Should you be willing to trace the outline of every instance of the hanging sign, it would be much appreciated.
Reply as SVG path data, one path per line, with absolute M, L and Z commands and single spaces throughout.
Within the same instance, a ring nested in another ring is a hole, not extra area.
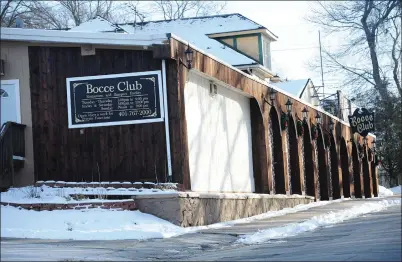
M 107 75 L 67 78 L 67 94 L 68 116 L 68 124 L 69 128 L 77 128 L 107 126 L 159 122 L 163 121 L 163 106 L 161 84 L 161 71 L 149 71 L 145 72 Z
M 361 109 L 356 109 L 353 114 L 354 115 L 348 116 L 350 125 L 351 125 L 352 131 L 353 133 L 357 132 L 358 133 L 362 136 L 364 137 L 368 135 L 368 133 L 374 131 L 374 113 L 369 112 L 368 110 L 364 108 L 359 108 Z

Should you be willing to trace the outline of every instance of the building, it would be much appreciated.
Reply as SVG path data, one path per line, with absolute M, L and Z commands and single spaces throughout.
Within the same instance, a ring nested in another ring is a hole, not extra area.
M 318 107 L 322 106 L 320 104 L 319 95 L 311 79 L 300 79 L 296 80 L 287 80 L 278 82 L 273 84 L 282 90 L 299 98 L 303 101 L 307 103 L 311 104 L 317 107 Z
M 370 197 L 378 193 L 376 166 L 372 156 L 374 136 L 369 135 L 366 140 L 357 134 L 352 134 L 348 123 L 312 104 L 311 93 L 306 93 L 310 98 L 289 91 L 281 84 L 275 83 L 276 76 L 270 57 L 270 43 L 279 39 L 266 28 L 239 14 L 115 25 L 99 17 L 67 31 L 8 28 L 1 28 L 1 58 L 4 62 L 4 73 L 1 77 L 2 99 L 2 125 L 6 120 L 18 123 L 5 125 L 0 146 L 3 184 L 18 186 L 31 184 L 38 180 L 73 181 L 143 181 L 179 183 L 183 189 L 199 192 L 226 192 L 309 195 L 319 199 L 339 198 L 343 196 Z M 308 91 L 311 80 L 304 84 Z

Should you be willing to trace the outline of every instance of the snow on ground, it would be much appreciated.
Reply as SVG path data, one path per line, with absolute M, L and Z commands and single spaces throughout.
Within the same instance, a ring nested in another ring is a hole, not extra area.
M 392 191 L 389 189 L 385 188 L 385 187 L 380 185 L 379 188 L 379 197 L 383 197 L 390 196 L 394 195 L 393 191 Z
M 131 196 L 149 194 L 168 194 L 177 193 L 177 191 L 170 189 L 165 190 L 155 189 L 147 189 L 143 188 L 139 189 L 131 188 L 104 188 L 100 187 L 88 188 L 73 187 L 57 188 L 50 187 L 43 185 L 44 186 L 36 187 L 30 186 L 18 188 L 11 188 L 6 192 L 1 192 L 1 202 L 8 202 L 21 204 L 28 203 L 55 203 L 59 204 L 66 203 L 100 202 L 117 201 L 115 200 L 105 200 L 104 198 L 108 195 Z M 87 199 L 81 197 L 80 200 L 74 200 L 70 195 L 93 195 L 97 197 L 97 199 Z
M 44 211 L 37 211 L 21 209 L 9 206 L 1 206 L 1 237 L 31 238 L 54 239 L 93 240 L 141 239 L 171 237 L 176 235 L 185 233 L 185 229 L 174 225 L 169 222 L 151 215 L 143 213 L 139 211 L 117 211 L 104 209 L 70 210 Z
M 200 229 L 216 228 L 229 227 L 237 224 L 241 224 L 263 219 L 271 218 L 280 216 L 288 214 L 291 214 L 310 209 L 310 208 L 322 206 L 330 204 L 347 200 L 350 200 L 350 197 L 345 199 L 340 199 L 328 201 L 324 201 L 314 202 L 307 204 L 301 204 L 296 206 L 292 208 L 285 208 L 281 210 L 276 211 L 272 211 L 249 217 L 230 221 L 217 223 L 206 226 L 194 227 L 188 229 L 196 231 Z
M 238 224 L 271 217 L 275 217 L 329 204 L 333 202 L 338 202 L 343 200 L 335 200 L 333 201 L 324 201 L 307 204 L 302 204 L 292 208 L 287 208 L 277 211 L 273 211 L 247 218 L 204 226 L 182 228 L 162 219 L 156 217 L 139 211 L 123 211 L 100 209 L 68 210 L 40 211 L 27 210 L 9 206 L 1 206 L 1 236 L 6 237 L 29 238 L 54 239 L 95 240 L 141 239 L 156 238 L 164 238 L 171 237 L 204 229 L 229 227 Z
M 184 228 L 175 225 L 169 222 L 151 215 L 136 211 L 109 210 L 100 208 L 79 210 L 67 210 L 39 211 L 27 210 L 9 206 L 1 206 L 1 236 L 7 237 L 53 239 L 96 240 L 141 239 L 171 237 L 204 229 L 229 227 L 238 224 L 246 223 L 256 220 L 270 218 L 285 215 L 336 202 L 344 201 L 350 199 L 340 199 L 329 201 L 322 201 L 299 205 L 292 208 L 287 208 L 277 211 L 272 211 L 251 217 L 204 226 Z M 80 200 L 72 200 L 69 194 L 98 194 L 103 196 L 107 194 L 119 194 L 123 195 L 177 193 L 173 190 L 139 189 L 132 191 L 134 189 L 74 188 L 53 188 L 46 186 L 37 187 L 13 188 L 6 192 L 1 193 L 1 201 L 17 203 L 49 203 L 102 202 L 109 201 L 102 199 Z M 257 236 L 245 238 L 244 243 L 256 241 L 255 239 L 266 239 L 284 237 L 348 219 L 372 210 L 378 210 L 394 203 L 386 202 L 371 203 L 344 212 L 330 213 L 321 217 L 316 217 L 299 224 L 293 224 L 286 227 L 279 228 L 264 234 L 260 232 Z M 390 195 L 390 190 L 380 187 L 380 196 Z
M 296 235 L 305 232 L 316 230 L 316 229 L 340 223 L 346 220 L 349 220 L 368 213 L 378 212 L 392 206 L 401 205 L 401 199 L 397 199 L 395 200 L 384 200 L 376 202 L 353 206 L 352 208 L 347 209 L 336 212 L 330 212 L 326 214 L 312 217 L 311 219 L 298 223 L 293 223 L 283 226 L 260 231 L 256 233 L 242 236 L 237 241 L 237 243 L 248 244 L 256 244 L 275 239 L 280 239 Z
M 402 190 L 402 185 L 400 185 L 395 187 L 394 187 L 390 189 L 394 194 L 401 194 Z

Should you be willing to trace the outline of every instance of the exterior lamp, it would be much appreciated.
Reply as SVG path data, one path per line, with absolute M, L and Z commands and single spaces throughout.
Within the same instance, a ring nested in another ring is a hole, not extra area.
M 333 131 L 334 127 L 334 123 L 332 119 L 333 118 L 330 118 L 329 123 L 328 123 L 330 131 Z
M 321 124 L 322 118 L 321 120 L 321 116 L 317 113 L 316 118 L 315 116 L 316 122 L 317 124 Z
M 292 109 L 292 103 L 290 99 L 288 97 L 288 99 L 285 105 L 286 105 L 287 113 L 290 114 Z
M 309 110 L 308 111 L 307 107 L 303 107 L 305 108 L 302 110 L 302 115 L 304 120 L 306 120 L 307 119 Z
M 276 98 L 276 95 L 277 91 L 273 89 L 271 89 L 270 92 L 270 99 L 272 103 Z
M 374 139 L 372 142 L 372 147 L 374 152 L 375 152 L 376 146 L 376 142 Z
M 363 142 L 366 147 L 367 145 L 368 139 L 366 138 L 368 137 L 363 137 Z
M 188 69 L 191 69 L 192 67 L 193 56 L 193 52 L 190 48 L 189 43 L 188 46 L 186 50 L 185 51 L 186 58 L 187 64 Z

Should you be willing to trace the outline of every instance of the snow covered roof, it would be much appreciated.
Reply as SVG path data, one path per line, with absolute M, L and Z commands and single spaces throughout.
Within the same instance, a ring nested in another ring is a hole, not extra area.
M 133 23 L 120 24 L 116 25 L 119 29 L 123 29 L 127 34 L 173 34 L 187 41 L 201 50 L 218 58 L 232 65 L 258 65 L 256 61 L 230 48 L 207 36 L 208 35 L 216 33 L 264 29 L 268 31 L 265 27 L 239 14 L 229 14 L 225 15 L 221 15 L 204 17 L 188 18 L 173 20 L 167 20 Z M 111 31 L 112 27 L 110 23 L 101 18 L 96 18 L 70 30 L 70 31 L 91 32 L 100 32 Z
M 65 31 L 54 30 L 36 29 L 9 28 L 1 28 L 0 35 L 1 40 L 16 41 L 39 42 L 60 43 L 94 44 L 124 46 L 150 46 L 154 44 L 161 44 L 168 39 L 166 35 L 154 35 L 150 34 L 144 35 L 138 34 L 134 35 L 130 34 L 112 33 L 83 32 Z
M 297 97 L 300 97 L 304 89 L 307 85 L 309 83 L 310 79 L 301 79 L 297 80 L 293 80 L 275 83 L 272 83 L 272 84 L 285 91 Z
M 68 31 L 77 32 L 116 32 L 123 31 L 119 26 L 115 25 L 99 16 L 98 16 L 93 19 L 83 23 L 78 26 L 71 29 Z

